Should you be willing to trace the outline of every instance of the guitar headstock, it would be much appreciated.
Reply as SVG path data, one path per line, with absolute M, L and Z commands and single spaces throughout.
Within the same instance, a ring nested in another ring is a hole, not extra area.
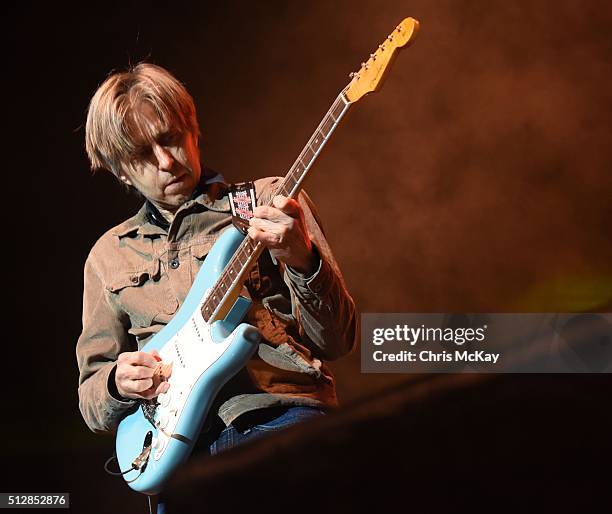
M 368 93 L 376 91 L 380 88 L 385 75 L 388 70 L 395 55 L 399 49 L 413 42 L 418 32 L 420 22 L 410 17 L 403 20 L 370 57 L 366 62 L 362 63 L 361 68 L 358 72 L 354 72 L 349 75 L 352 79 L 345 91 L 345 95 L 350 102 L 355 102 Z

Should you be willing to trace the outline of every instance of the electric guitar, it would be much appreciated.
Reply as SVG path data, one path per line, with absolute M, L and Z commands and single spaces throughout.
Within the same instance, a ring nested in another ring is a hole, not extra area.
M 244 366 L 256 350 L 261 335 L 255 327 L 241 322 L 250 306 L 250 301 L 239 294 L 250 270 L 265 247 L 230 226 L 220 236 L 205 260 L 183 304 L 171 321 L 140 350 L 147 352 L 157 349 L 163 363 L 171 363 L 170 389 L 153 400 L 140 402 L 139 407 L 122 419 L 118 427 L 116 438 L 117 459 L 124 478 L 132 489 L 147 494 L 158 494 L 173 474 L 190 455 L 212 403 L 222 386 Z M 349 74 L 352 80 L 339 94 L 283 180 L 277 193 L 292 198 L 296 197 L 309 170 L 333 132 L 351 105 L 367 94 L 378 90 L 396 52 L 413 41 L 420 25 L 414 18 L 405 18 L 361 67 L 359 71 Z

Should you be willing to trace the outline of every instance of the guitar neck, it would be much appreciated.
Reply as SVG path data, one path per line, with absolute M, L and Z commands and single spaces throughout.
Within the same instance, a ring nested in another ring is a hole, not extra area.
M 247 274 L 265 248 L 261 243 L 256 243 L 247 236 L 240 245 L 228 263 L 203 303 L 202 308 L 202 314 L 205 320 L 210 323 L 214 321 L 224 319 L 238 297 Z M 333 103 L 277 189 L 276 193 L 291 198 L 296 198 L 308 173 L 319 154 L 351 104 L 345 95 L 345 89 L 338 96 Z M 272 197 L 267 204 L 271 205 Z
M 303 183 L 312 165 L 351 104 L 346 98 L 343 90 L 335 100 L 303 149 L 285 177 L 279 187 L 277 193 L 292 198 L 297 197 Z

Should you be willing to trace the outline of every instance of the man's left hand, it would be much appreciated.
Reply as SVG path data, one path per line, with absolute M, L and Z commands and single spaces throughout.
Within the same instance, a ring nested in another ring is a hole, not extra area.
M 299 272 L 308 275 L 314 272 L 318 263 L 317 257 L 313 252 L 312 243 L 309 239 L 305 225 L 304 216 L 301 206 L 297 201 L 283 196 L 278 195 L 273 198 L 273 206 L 259 206 L 255 208 L 254 215 L 249 224 L 248 234 L 254 241 L 263 243 L 274 257 Z

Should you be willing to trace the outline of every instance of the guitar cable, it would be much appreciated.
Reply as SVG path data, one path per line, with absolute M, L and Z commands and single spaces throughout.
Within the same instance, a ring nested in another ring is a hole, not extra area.
M 110 463 L 114 460 L 118 462 L 116 451 L 113 454 L 104 464 L 104 470 L 109 474 L 115 476 L 121 476 L 134 470 L 140 470 L 147 461 L 151 451 L 151 446 L 146 446 L 138 457 L 136 457 L 132 463 L 131 468 L 124 471 L 115 472 L 109 469 Z
M 104 465 L 104 470 L 109 474 L 115 476 L 121 476 L 131 471 L 136 470 L 140 470 L 144 462 L 148 457 L 150 453 L 152 447 L 148 446 L 143 449 L 140 455 L 136 458 L 132 464 L 131 468 L 125 471 L 115 472 L 109 469 L 109 465 L 113 460 L 118 461 L 117 456 L 115 450 L 111 457 L 107 459 Z M 154 506 L 152 503 L 150 495 L 147 495 L 149 514 L 156 514 L 157 510 L 157 505 L 155 505 L 156 512 L 153 511 Z M 128 483 L 134 480 L 126 481 Z

